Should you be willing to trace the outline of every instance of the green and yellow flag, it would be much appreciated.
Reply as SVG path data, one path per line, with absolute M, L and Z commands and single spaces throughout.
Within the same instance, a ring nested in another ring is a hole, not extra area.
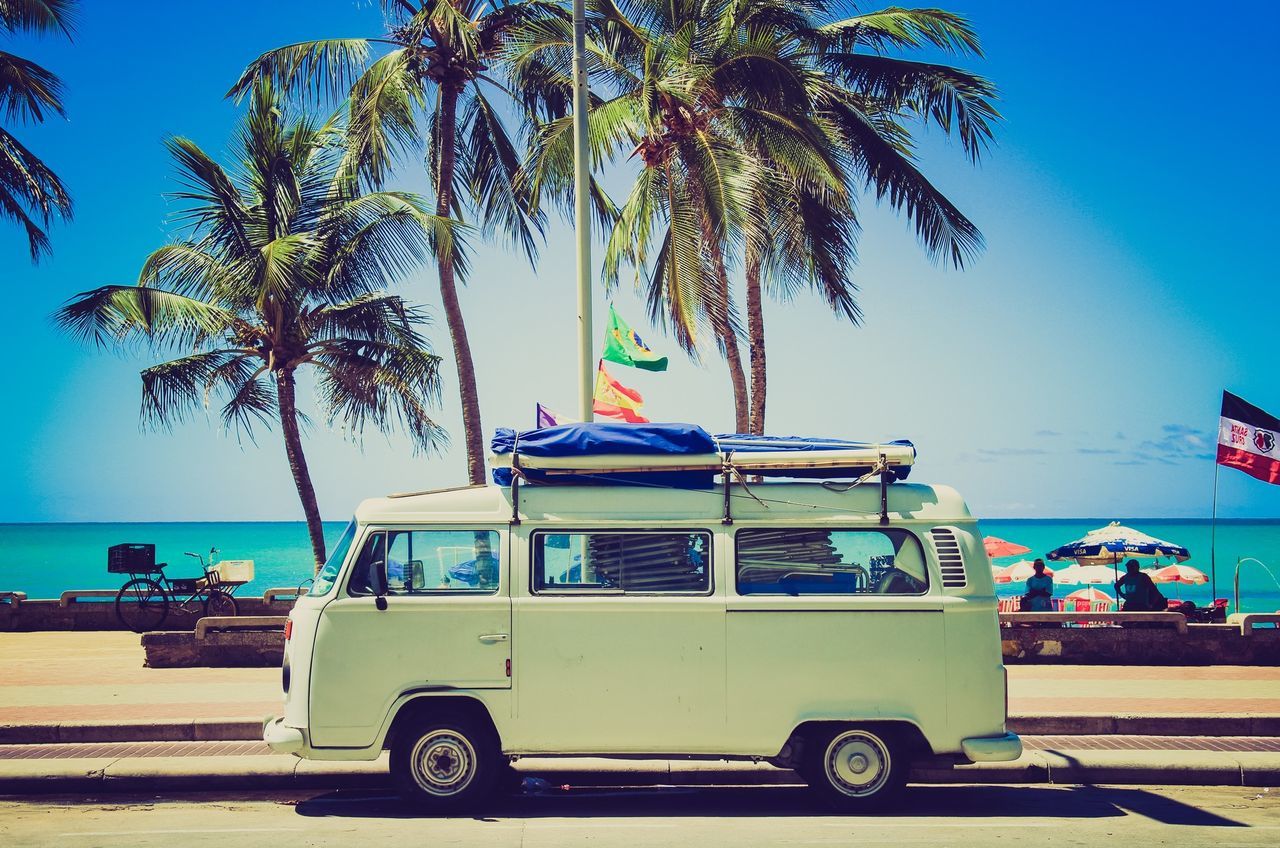
M 636 332 L 624 321 L 619 317 L 611 305 L 609 313 L 609 322 L 603 352 L 603 359 L 641 369 L 652 371 L 666 371 L 669 359 L 655 355 Z

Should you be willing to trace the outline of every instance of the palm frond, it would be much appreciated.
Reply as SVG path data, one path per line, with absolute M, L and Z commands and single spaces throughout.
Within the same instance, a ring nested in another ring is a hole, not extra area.
M 963 16 L 940 9 L 915 9 L 889 8 L 880 11 L 857 15 L 819 27 L 817 32 L 822 40 L 841 50 L 851 50 L 861 45 L 881 52 L 888 48 L 918 48 L 929 46 L 955 54 L 982 56 L 980 41 L 970 22 Z
M 225 96 L 238 99 L 249 93 L 259 80 L 270 80 L 281 91 L 289 93 L 306 93 L 322 97 L 343 98 L 367 62 L 370 50 L 369 40 L 356 38 L 320 40 L 292 44 L 266 52 L 248 65 Z
M 156 347 L 189 348 L 232 331 L 238 324 L 237 315 L 217 305 L 162 290 L 139 286 L 109 285 L 81 293 L 70 299 L 55 315 L 56 322 L 75 337 L 102 345 L 123 343 L 133 339 L 145 341 Z
M 0 51 L 0 111 L 8 121 L 17 123 L 38 122 L 44 120 L 46 111 L 64 117 L 65 113 L 62 103 L 62 83 L 56 75 L 35 63 L 4 51 Z
M 141 418 L 144 428 L 165 429 L 188 420 L 193 413 L 210 405 L 211 395 L 220 390 L 231 392 L 234 399 L 258 368 L 251 356 L 235 349 L 217 349 L 193 354 L 152 366 L 142 371 L 142 395 Z
M 331 425 L 337 425 L 355 437 L 369 424 L 387 432 L 397 424 L 406 430 L 416 450 L 431 450 L 441 448 L 447 441 L 444 431 L 431 416 L 431 408 L 438 400 L 440 359 L 426 349 L 391 345 L 366 340 L 346 339 L 327 343 L 314 357 L 314 363 L 320 370 L 319 391 Z
M 544 217 L 532 204 L 525 185 L 518 179 L 521 165 L 521 159 L 498 114 L 478 86 L 474 86 L 460 123 L 463 133 L 460 162 L 460 175 L 474 204 L 478 207 L 482 225 L 487 233 L 500 232 L 522 248 L 531 264 L 536 262 L 538 236 L 542 235 Z
M 78 0 L 3 0 L 0 4 L 0 30 L 11 34 L 21 32 L 41 34 L 61 33 L 69 37 L 75 28 Z
M 975 161 L 994 135 L 993 124 L 1001 118 L 993 103 L 996 93 L 995 87 L 986 79 L 949 66 L 858 53 L 828 53 L 822 58 L 823 63 L 845 87 L 884 103 L 889 110 L 905 109 L 932 120 L 946 133 L 955 132 L 968 156 Z
M 425 93 L 418 78 L 411 70 L 411 56 L 407 50 L 397 49 L 378 59 L 353 84 L 350 94 L 350 116 L 347 133 L 348 145 L 348 169 L 360 175 L 367 185 L 380 185 L 401 156 L 407 151 L 419 148 L 422 143 L 419 127 L 419 117 L 425 105 Z
M 983 247 L 983 238 L 977 227 L 955 207 L 953 203 L 926 178 L 898 148 L 881 136 L 865 115 L 846 103 L 828 102 L 829 113 L 849 145 L 855 171 L 875 193 L 877 199 L 886 199 L 893 208 L 903 211 L 914 224 L 918 238 L 930 258 L 936 261 L 946 258 L 959 269 Z

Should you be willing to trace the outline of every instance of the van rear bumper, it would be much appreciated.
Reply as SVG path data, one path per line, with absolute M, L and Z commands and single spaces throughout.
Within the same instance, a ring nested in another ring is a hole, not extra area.
M 263 739 L 274 752 L 297 754 L 305 745 L 305 740 L 301 730 L 283 725 L 283 717 L 269 717 L 264 721 L 263 732 Z
M 1000 762 L 1016 760 L 1022 755 L 1023 747 L 1020 739 L 1016 734 L 1007 733 L 996 737 L 975 737 L 961 740 L 961 748 L 966 758 L 973 763 L 985 762 Z

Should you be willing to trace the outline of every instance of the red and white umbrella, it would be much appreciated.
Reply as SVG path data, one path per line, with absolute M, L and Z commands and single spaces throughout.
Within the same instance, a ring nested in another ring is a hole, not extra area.
M 993 568 L 993 578 L 996 583 L 1009 583 L 1025 581 L 1035 574 L 1033 561 L 1027 560 L 1021 560 L 1006 567 L 998 568 Z M 1045 573 L 1050 576 L 1054 573 L 1051 569 L 1046 568 Z
M 983 539 L 984 547 L 989 557 L 993 559 L 1021 555 L 1031 551 L 1028 547 L 992 536 L 988 536 Z
M 1195 585 L 1200 585 L 1208 582 L 1207 575 L 1195 568 L 1184 564 L 1174 564 L 1163 567 L 1150 569 L 1145 571 L 1155 583 L 1185 583 Z
M 1086 603 L 1091 604 L 1102 603 L 1115 604 L 1115 599 L 1106 593 L 1094 587 L 1088 587 L 1070 593 L 1064 597 L 1064 605 L 1068 607 L 1075 605 L 1077 603 Z

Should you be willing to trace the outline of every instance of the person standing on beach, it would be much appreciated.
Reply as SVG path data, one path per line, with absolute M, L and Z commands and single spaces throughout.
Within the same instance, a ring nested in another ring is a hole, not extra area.
M 1026 580 L 1026 594 L 1024 595 L 1022 607 L 1023 611 L 1038 612 L 1045 612 L 1052 611 L 1053 575 L 1046 573 L 1046 565 L 1042 559 L 1037 558 L 1033 563 L 1034 574 Z

